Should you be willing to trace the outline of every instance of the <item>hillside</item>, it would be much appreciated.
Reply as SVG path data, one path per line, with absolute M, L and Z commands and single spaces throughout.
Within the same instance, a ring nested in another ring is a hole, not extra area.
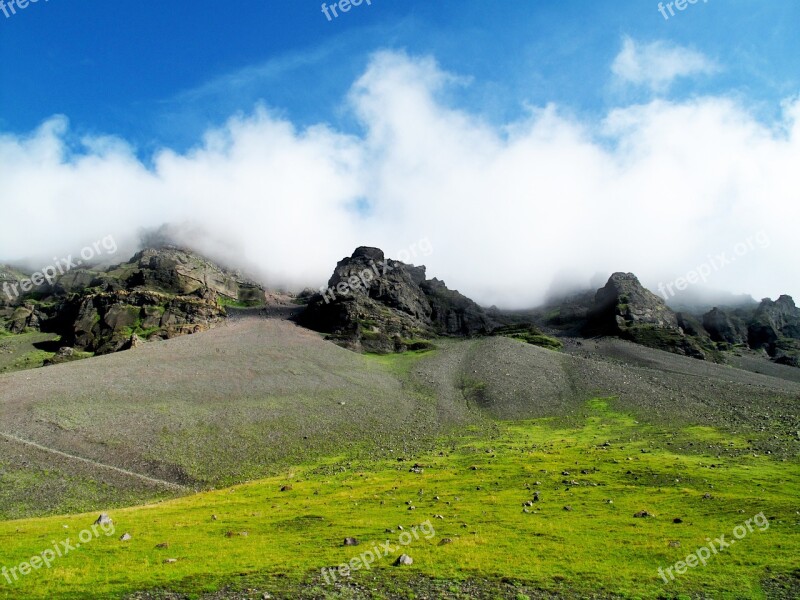
M 208 332 L 147 345 L 126 352 L 1 377 L 0 421 L 6 441 L 2 458 L 7 484 L 0 509 L 5 518 L 124 502 L 136 497 L 181 493 L 210 486 L 226 485 L 268 475 L 298 460 L 341 452 L 370 456 L 399 455 L 468 424 L 491 426 L 491 419 L 512 420 L 545 417 L 576 418 L 587 399 L 600 395 L 619 397 L 620 406 L 654 423 L 665 425 L 701 424 L 732 429 L 769 427 L 769 435 L 754 433 L 753 447 L 783 456 L 797 456 L 795 433 L 800 427 L 797 408 L 800 381 L 755 374 L 650 350 L 629 343 L 569 345 L 563 354 L 503 337 L 440 341 L 438 350 L 381 359 L 356 354 L 323 340 L 320 336 L 286 321 L 247 317 Z M 107 468 L 69 461 L 60 454 L 54 470 L 40 447 L 20 447 L 20 440 L 166 482 L 161 486 Z M 18 456 L 32 454 L 21 466 Z M 780 374 L 796 371 L 784 365 Z

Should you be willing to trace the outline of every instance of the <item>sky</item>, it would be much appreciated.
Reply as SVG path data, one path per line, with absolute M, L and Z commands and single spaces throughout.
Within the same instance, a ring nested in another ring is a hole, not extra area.
M 635 272 L 652 291 L 706 287 L 761 297 L 790 293 L 800 300 L 800 242 L 795 233 L 800 210 L 800 5 L 794 0 L 713 0 L 650 2 L 363 0 L 359 6 L 301 0 L 244 0 L 237 2 L 108 3 L 95 0 L 2 1 L 0 15 L 0 260 L 38 269 L 110 235 L 118 241 L 120 262 L 136 249 L 142 234 L 165 225 L 176 240 L 231 265 L 245 268 L 267 285 L 295 289 L 324 284 L 336 262 L 362 244 L 382 247 L 390 257 L 406 257 L 482 304 L 513 308 L 538 304 L 552 291 L 596 283 L 615 271 Z

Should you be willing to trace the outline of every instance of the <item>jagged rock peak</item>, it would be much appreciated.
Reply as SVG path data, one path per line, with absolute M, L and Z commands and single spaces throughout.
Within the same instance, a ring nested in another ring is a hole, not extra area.
M 352 259 L 365 258 L 377 262 L 381 262 L 385 260 L 384 252 L 381 249 L 373 247 L 362 246 L 355 249 L 351 257 Z
M 436 279 L 426 280 L 426 267 L 412 265 L 386 258 L 384 252 L 378 248 L 361 246 L 350 256 L 338 262 L 325 290 L 312 297 L 306 309 L 299 319 L 301 323 L 313 329 L 330 334 L 335 341 L 351 349 L 387 352 L 406 349 L 416 341 L 429 339 L 438 335 L 470 335 L 491 331 L 496 324 L 476 303 L 455 291 L 448 290 L 443 282 Z

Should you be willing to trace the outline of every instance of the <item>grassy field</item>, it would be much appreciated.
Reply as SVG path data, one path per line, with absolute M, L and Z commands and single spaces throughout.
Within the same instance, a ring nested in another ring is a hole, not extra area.
M 672 430 L 639 422 L 615 409 L 614 399 L 594 399 L 585 405 L 582 424 L 566 427 L 551 419 L 497 423 L 494 428 L 468 430 L 422 455 L 398 456 L 396 460 L 314 460 L 265 480 L 145 506 L 111 511 L 116 533 L 100 536 L 13 583 L 0 576 L 0 598 L 115 598 L 139 590 L 162 588 L 197 597 L 224 587 L 226 595 L 249 589 L 242 597 L 322 597 L 353 598 L 356 589 L 374 590 L 375 597 L 423 597 L 407 591 L 424 581 L 437 590 L 434 597 L 470 598 L 463 585 L 472 578 L 497 591 L 486 597 L 529 598 L 548 591 L 573 597 L 596 592 L 643 598 L 664 597 L 765 598 L 762 581 L 797 570 L 800 553 L 800 472 L 796 461 L 746 453 L 748 439 L 703 426 Z M 0 563 L 9 569 L 51 547 L 53 542 L 76 537 L 96 519 L 97 513 L 0 523 Z M 735 528 L 761 513 L 767 520 L 723 551 L 665 585 L 658 573 L 723 534 L 731 541 Z M 339 565 L 388 540 L 395 551 L 376 559 L 371 569 L 351 572 L 348 586 L 324 581 L 319 569 Z M 741 454 L 719 458 L 695 450 L 710 443 L 738 449 Z M 402 551 L 414 558 L 412 567 L 391 566 Z M 427 522 L 423 536 L 400 538 L 403 532 Z M 359 547 L 342 546 L 345 536 L 359 539 Z M 654 516 L 634 518 L 643 509 Z M 128 541 L 118 540 L 125 532 L 133 537 Z M 423 472 L 411 472 L 416 463 Z

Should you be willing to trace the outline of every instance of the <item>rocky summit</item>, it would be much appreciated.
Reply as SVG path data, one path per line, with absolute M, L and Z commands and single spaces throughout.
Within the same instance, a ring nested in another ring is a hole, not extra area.
M 563 339 L 604 336 L 620 338 L 645 346 L 695 358 L 723 363 L 743 353 L 785 365 L 800 367 L 800 311 L 790 296 L 733 306 L 717 306 L 706 312 L 686 306 L 676 313 L 659 297 L 644 287 L 633 273 L 615 272 L 600 290 L 575 293 L 534 310 L 518 311 L 487 310 L 436 278 L 427 279 L 426 268 L 387 258 L 381 249 L 361 246 L 337 264 L 326 286 L 318 292 L 306 291 L 297 298 L 271 292 L 237 271 L 224 268 L 188 249 L 166 244 L 143 249 L 126 262 L 105 268 L 77 268 L 16 298 L 0 295 L 0 330 L 14 335 L 33 332 L 52 335 L 45 360 L 49 364 L 128 349 L 146 341 L 162 340 L 209 330 L 228 317 L 249 314 L 252 307 L 270 307 L 272 317 L 294 318 L 299 324 L 325 334 L 329 340 L 357 352 L 389 353 L 428 349 L 437 337 L 505 336 L 552 349 L 563 348 Z M 0 283 L 17 284 L 28 276 L 20 270 L 1 266 Z
M 665 304 L 663 300 L 645 288 L 634 274 L 617 272 L 612 275 L 605 286 L 596 292 L 593 308 L 590 310 L 586 332 L 592 335 L 608 335 L 630 340 L 640 344 L 694 357 L 704 359 L 706 355 L 698 339 L 686 334 L 681 325 L 683 320 Z
M 171 246 L 143 249 L 129 261 L 103 269 L 76 269 L 66 273 L 50 284 L 46 283 L 0 307 L 0 327 L 14 334 L 32 330 L 58 334 L 63 347 L 96 354 L 106 354 L 130 348 L 142 341 L 164 339 L 204 331 L 218 324 L 226 315 L 226 306 L 242 306 L 264 304 L 265 290 L 237 272 L 225 269 L 191 251 Z M 2 278 L 19 280 L 25 276 L 7 268 L 2 270 Z
M 490 333 L 499 324 L 474 302 L 457 291 L 449 290 L 443 281 L 426 278 L 426 268 L 386 258 L 381 249 L 360 246 L 350 257 L 342 259 L 337 265 L 324 291 L 310 297 L 306 310 L 299 316 L 299 322 L 308 327 L 328 334 L 333 341 L 351 349 L 381 352 L 394 352 L 423 347 L 435 336 L 467 336 Z

